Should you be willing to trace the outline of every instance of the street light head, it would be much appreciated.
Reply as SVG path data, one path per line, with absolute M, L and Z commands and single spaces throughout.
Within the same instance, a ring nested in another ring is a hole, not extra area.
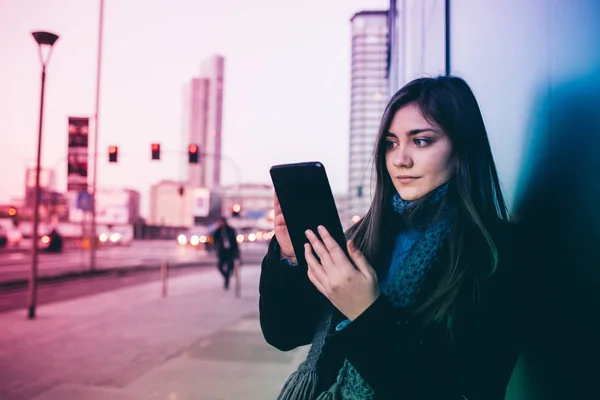
M 44 45 L 53 46 L 54 43 L 58 40 L 59 36 L 55 34 L 49 32 L 39 31 L 35 31 L 37 32 L 32 32 L 32 34 L 36 41 L 40 46 Z

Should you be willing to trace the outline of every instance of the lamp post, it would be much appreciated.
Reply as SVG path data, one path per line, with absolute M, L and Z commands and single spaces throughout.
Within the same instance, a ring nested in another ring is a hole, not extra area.
M 41 95 L 39 119 L 38 138 L 36 168 L 33 221 L 32 240 L 32 249 L 31 264 L 29 280 L 29 296 L 28 319 L 34 319 L 36 314 L 37 262 L 38 250 L 39 203 L 40 197 L 40 187 L 41 159 L 42 137 L 43 117 L 46 70 L 46 66 L 49 61 L 54 43 L 58 40 L 59 36 L 48 32 L 39 31 L 31 33 L 38 44 L 40 60 L 42 65 L 41 86 Z
M 94 140 L 93 163 L 92 201 L 91 213 L 92 215 L 91 228 L 92 232 L 90 246 L 90 268 L 92 271 L 96 269 L 97 231 L 97 221 L 96 217 L 97 205 L 98 154 L 99 120 L 99 109 L 101 74 L 102 52 L 103 25 L 104 13 L 104 0 L 100 0 L 99 24 L 98 47 L 96 78 L 96 91 L 95 104 L 94 127 Z

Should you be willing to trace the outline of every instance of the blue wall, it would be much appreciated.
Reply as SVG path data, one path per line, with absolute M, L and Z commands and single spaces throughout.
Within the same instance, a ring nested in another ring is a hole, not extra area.
M 464 77 L 472 86 L 480 102 L 505 191 L 513 214 L 520 223 L 521 243 L 533 301 L 530 317 L 528 341 L 510 384 L 507 399 L 575 399 L 600 398 L 600 390 L 592 387 L 600 371 L 600 242 L 600 2 L 591 0 L 506 0 L 500 1 L 456 0 L 451 2 L 451 47 L 452 73 Z

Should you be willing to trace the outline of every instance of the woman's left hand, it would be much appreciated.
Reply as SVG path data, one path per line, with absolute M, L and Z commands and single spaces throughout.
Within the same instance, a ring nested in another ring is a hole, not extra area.
M 379 285 L 376 273 L 363 255 L 354 245 L 351 240 L 347 242 L 348 253 L 353 261 L 350 261 L 343 250 L 323 226 L 319 226 L 318 230 L 323 242 L 311 231 L 307 230 L 306 235 L 311 244 L 305 244 L 305 256 L 308 266 L 308 276 L 310 280 L 319 291 L 328 298 L 335 307 L 350 320 L 354 320 L 372 304 L 380 295 Z M 312 248 L 319 257 L 321 262 L 313 255 Z

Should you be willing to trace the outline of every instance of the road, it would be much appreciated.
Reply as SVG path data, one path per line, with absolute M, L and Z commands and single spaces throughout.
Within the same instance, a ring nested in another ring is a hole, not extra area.
M 141 266 L 158 266 L 162 261 L 166 261 L 171 265 L 175 265 L 199 263 L 215 260 L 215 254 L 189 247 L 180 247 L 173 241 L 135 241 L 129 246 L 120 246 L 101 248 L 97 254 L 97 269 L 102 270 Z M 89 271 L 89 251 L 74 249 L 70 249 L 61 254 L 47 254 L 43 253 L 39 255 L 38 277 L 47 277 Z M 28 279 L 31 257 L 29 252 L 16 252 L 2 251 L 0 255 L 0 283 Z M 244 261 L 258 262 L 266 250 L 267 242 L 242 244 L 241 249 Z

